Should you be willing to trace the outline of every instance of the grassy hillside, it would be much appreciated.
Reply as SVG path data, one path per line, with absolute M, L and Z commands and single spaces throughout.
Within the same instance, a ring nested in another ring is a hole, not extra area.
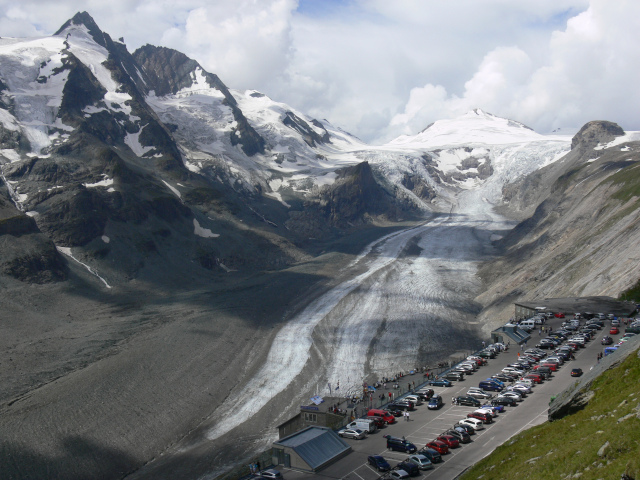
M 640 359 L 636 351 L 617 367 L 603 373 L 591 384 L 590 389 L 594 395 L 584 409 L 559 420 L 534 427 L 515 436 L 473 467 L 462 476 L 460 480 L 485 479 L 564 479 L 577 478 L 581 480 L 620 479 L 623 474 L 628 475 L 627 479 L 640 479 Z

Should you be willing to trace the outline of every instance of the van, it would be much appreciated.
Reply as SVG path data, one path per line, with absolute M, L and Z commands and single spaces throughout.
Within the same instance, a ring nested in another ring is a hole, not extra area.
M 519 324 L 520 328 L 532 330 L 536 328 L 536 325 L 535 320 L 531 319 L 528 319 L 523 321 Z
M 417 447 L 413 443 L 409 442 L 404 439 L 395 437 L 387 437 L 387 449 L 394 451 L 401 451 L 407 453 L 414 453 L 417 451 Z
M 373 417 L 380 418 L 387 424 L 392 424 L 396 422 L 395 418 L 392 414 L 387 411 L 380 409 L 370 409 L 367 414 L 368 417 Z
M 375 424 L 374 420 L 361 418 L 362 419 L 357 419 L 346 426 L 346 428 L 355 429 L 360 429 L 368 433 L 374 433 L 377 428 Z

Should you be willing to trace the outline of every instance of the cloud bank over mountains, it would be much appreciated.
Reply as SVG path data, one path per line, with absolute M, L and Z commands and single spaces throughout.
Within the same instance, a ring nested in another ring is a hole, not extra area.
M 182 0 L 178 2 L 139 0 L 87 1 L 80 8 L 75 1 L 26 0 L 19 3 L 0 0 L 0 36 L 50 35 L 79 8 L 88 11 L 103 29 L 116 38 L 123 35 L 130 51 L 146 43 L 172 47 L 198 60 L 206 69 L 219 75 L 232 89 L 255 89 L 318 118 L 325 118 L 368 141 L 384 141 L 401 134 L 415 134 L 437 119 L 455 117 L 475 107 L 526 123 L 537 131 L 548 132 L 558 127 L 579 126 L 592 119 L 614 120 L 626 129 L 640 130 L 640 91 L 640 2 L 629 0 L 547 0 L 515 2 L 500 0 L 446 2 L 407 0 L 392 2 L 381 0 L 246 0 L 228 1 Z

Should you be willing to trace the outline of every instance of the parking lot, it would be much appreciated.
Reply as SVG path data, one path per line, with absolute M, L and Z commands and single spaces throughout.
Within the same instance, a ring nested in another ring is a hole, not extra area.
M 516 361 L 518 357 L 519 347 L 515 346 L 503 352 L 460 382 L 453 382 L 452 387 L 431 387 L 445 400 L 445 405 L 438 410 L 428 410 L 425 402 L 410 413 L 410 422 L 400 417 L 396 418 L 396 423 L 380 429 L 363 440 L 344 439 L 353 447 L 353 452 L 316 474 L 305 473 L 278 467 L 287 480 L 310 478 L 336 478 L 370 480 L 378 478 L 382 475 L 367 464 L 368 455 L 381 455 L 393 466 L 407 458 L 408 454 L 387 449 L 384 435 L 388 434 L 397 437 L 404 437 L 420 449 L 475 409 L 475 407 L 451 405 L 452 396 L 465 395 L 469 387 L 478 387 L 478 382 L 498 372 L 509 363 Z M 443 462 L 434 465 L 433 469 L 421 472 L 420 476 L 412 478 L 436 479 L 440 480 L 453 479 L 469 467 L 490 453 L 498 446 L 522 430 L 547 421 L 547 412 L 550 398 L 561 391 L 573 381 L 570 372 L 573 367 L 588 371 L 597 361 L 597 354 L 603 350 L 599 340 L 609 332 L 607 328 L 600 331 L 586 346 L 575 352 L 575 360 L 568 361 L 549 379 L 534 388 L 532 393 L 515 407 L 505 407 L 505 411 L 494 418 L 494 422 L 471 436 L 472 442 L 450 450 L 443 458 Z M 533 347 L 538 339 L 538 332 L 534 330 L 528 347 Z M 554 318 L 550 323 L 555 330 L 560 324 L 560 320 Z M 419 376 L 415 375 L 417 385 Z

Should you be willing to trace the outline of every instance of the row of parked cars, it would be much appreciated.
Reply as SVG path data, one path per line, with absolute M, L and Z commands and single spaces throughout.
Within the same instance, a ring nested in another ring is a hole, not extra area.
M 450 449 L 459 448 L 462 444 L 471 443 L 471 436 L 475 435 L 476 431 L 484 429 L 484 424 L 492 422 L 495 415 L 504 410 L 501 406 L 483 405 L 473 397 L 469 397 L 472 402 L 477 402 L 478 409 L 454 424 L 420 449 L 413 443 L 403 438 L 386 435 L 387 448 L 392 451 L 398 451 L 410 454 L 405 460 L 397 464 L 393 469 L 381 455 L 373 455 L 369 457 L 369 464 L 380 471 L 390 471 L 389 477 L 395 479 L 402 479 L 419 475 L 420 471 L 432 469 L 434 465 L 442 462 L 442 456 L 447 454 Z M 455 373 L 456 377 L 434 379 L 427 383 L 432 386 L 441 386 L 446 387 L 451 385 L 451 380 L 462 380 L 464 376 L 473 374 L 482 366 L 486 364 L 488 358 L 494 358 L 500 351 L 507 350 L 503 344 L 495 344 L 487 347 L 478 355 L 471 356 L 453 367 L 448 373 Z M 428 408 L 433 409 L 441 408 L 444 403 L 441 395 L 435 394 L 429 389 L 430 395 Z M 479 395 L 486 395 L 481 389 L 476 389 Z M 456 397 L 461 399 L 460 404 L 466 404 L 462 397 Z M 422 390 L 417 392 L 419 394 L 425 392 Z M 454 403 L 458 402 L 454 397 Z

